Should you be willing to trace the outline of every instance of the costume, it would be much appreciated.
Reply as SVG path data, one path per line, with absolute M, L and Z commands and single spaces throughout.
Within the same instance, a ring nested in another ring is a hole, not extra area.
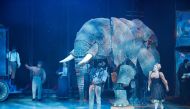
M 38 91 L 38 100 L 41 100 L 42 94 L 42 84 L 45 82 L 46 78 L 46 74 L 44 69 L 40 67 L 32 66 L 30 66 L 26 65 L 27 68 L 31 71 L 32 71 L 32 99 L 35 100 L 36 98 L 36 91 Z
M 183 102 L 188 102 L 188 100 L 190 96 L 189 92 L 190 84 L 190 79 L 189 75 L 190 71 L 189 60 L 185 59 L 183 63 L 180 64 L 178 72 L 178 78 L 180 86 L 180 97 L 181 97 Z
M 37 72 L 33 72 L 32 87 L 32 93 L 33 99 L 36 99 L 36 91 L 38 91 L 38 99 L 40 100 L 42 97 L 42 85 L 45 80 L 45 74 L 46 76 L 45 71 L 43 68 L 39 68 L 41 69 Z
M 15 79 L 15 76 L 17 68 L 19 68 L 21 64 L 20 59 L 19 53 L 15 51 L 10 51 L 10 53 L 9 51 L 7 55 L 8 61 L 8 71 L 11 76 L 11 79 Z
M 91 68 L 90 73 L 90 81 L 91 83 L 89 89 L 89 109 L 93 109 L 94 105 L 94 97 L 96 94 L 97 109 L 101 109 L 101 94 L 104 83 L 105 83 L 108 76 L 107 68 L 105 63 L 104 61 L 100 61 L 96 63 L 98 64 L 97 65 L 93 65 Z
M 151 94 L 151 99 L 153 102 L 158 101 L 163 101 L 165 99 L 166 95 L 166 91 L 162 82 L 161 78 L 160 77 L 158 78 L 151 78 L 151 84 L 150 88 Z

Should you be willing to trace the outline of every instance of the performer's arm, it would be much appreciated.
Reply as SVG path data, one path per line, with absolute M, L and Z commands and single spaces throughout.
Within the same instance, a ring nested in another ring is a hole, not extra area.
M 11 52 L 7 51 L 6 58 L 9 59 L 10 59 L 10 53 Z
M 169 91 L 168 83 L 166 79 L 165 78 L 164 74 L 161 72 L 160 71 L 160 75 L 161 79 L 164 84 L 167 91 Z
M 31 66 L 30 67 L 27 63 L 25 66 L 27 69 L 32 71 L 35 72 L 35 67 Z
M 46 79 L 46 73 L 44 69 L 43 70 L 43 78 L 42 83 L 44 83 Z
M 17 58 L 16 56 L 17 60 L 16 58 L 17 62 L 19 68 L 21 65 L 19 53 L 17 53 Z
M 148 80 L 148 91 L 150 91 L 151 79 L 151 72 L 152 74 L 151 70 L 149 73 Z
M 102 78 L 102 82 L 105 83 L 107 79 L 108 75 L 107 69 L 105 70 L 104 71 L 104 72 L 102 76 L 104 76 Z

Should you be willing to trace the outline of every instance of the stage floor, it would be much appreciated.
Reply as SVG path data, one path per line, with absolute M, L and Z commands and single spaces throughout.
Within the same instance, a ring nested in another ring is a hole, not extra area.
M 60 100 L 52 98 L 47 98 L 45 99 L 41 102 L 33 101 L 28 97 L 17 98 L 13 97 L 15 98 L 10 98 L 4 102 L 0 102 L 0 109 L 88 109 L 88 102 L 83 103 L 85 104 L 80 104 L 78 101 L 74 100 Z M 184 106 L 178 105 L 171 103 L 166 102 L 165 105 L 165 109 L 190 109 L 190 106 Z M 135 109 L 154 109 L 153 105 L 151 104 L 144 106 L 135 106 Z M 110 103 L 108 102 L 103 101 L 102 104 L 102 109 L 110 109 L 111 107 Z M 117 108 L 120 109 L 128 109 L 126 108 Z
M 88 109 L 88 102 L 82 103 L 78 102 L 80 101 L 74 100 L 70 100 L 66 99 L 64 100 L 60 100 L 52 98 L 48 98 L 43 100 L 44 101 L 39 102 L 37 101 L 33 101 L 28 97 L 26 98 L 17 98 L 19 99 L 14 98 L 10 98 L 7 100 L 3 102 L 0 102 L 0 109 Z M 110 105 L 109 103 L 103 102 L 102 105 L 102 109 L 110 109 Z

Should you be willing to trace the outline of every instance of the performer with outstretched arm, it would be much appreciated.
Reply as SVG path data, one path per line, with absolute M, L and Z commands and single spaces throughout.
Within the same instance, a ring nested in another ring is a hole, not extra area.
M 35 101 L 36 99 L 36 92 L 38 89 L 38 100 L 41 101 L 42 99 L 42 84 L 45 82 L 46 78 L 46 73 L 44 69 L 42 67 L 42 62 L 40 61 L 38 61 L 37 66 L 30 66 L 26 64 L 25 67 L 31 71 L 32 71 L 32 100 Z

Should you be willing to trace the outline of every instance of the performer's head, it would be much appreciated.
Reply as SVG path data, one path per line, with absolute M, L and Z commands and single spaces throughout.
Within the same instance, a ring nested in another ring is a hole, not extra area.
M 106 62 L 102 61 L 98 63 L 98 67 L 104 67 L 102 68 L 106 67 Z
M 184 62 L 185 68 L 189 68 L 190 67 L 190 63 L 188 59 L 184 59 L 183 64 Z
M 12 48 L 12 52 L 16 52 L 16 47 L 14 45 Z
M 41 68 L 43 64 L 43 62 L 42 61 L 38 61 L 37 63 L 37 67 Z
M 185 63 L 185 64 L 189 62 L 189 60 L 188 59 L 184 59 L 183 63 Z
M 161 64 L 157 63 L 154 65 L 153 71 L 154 70 L 155 71 L 159 71 L 161 68 Z

